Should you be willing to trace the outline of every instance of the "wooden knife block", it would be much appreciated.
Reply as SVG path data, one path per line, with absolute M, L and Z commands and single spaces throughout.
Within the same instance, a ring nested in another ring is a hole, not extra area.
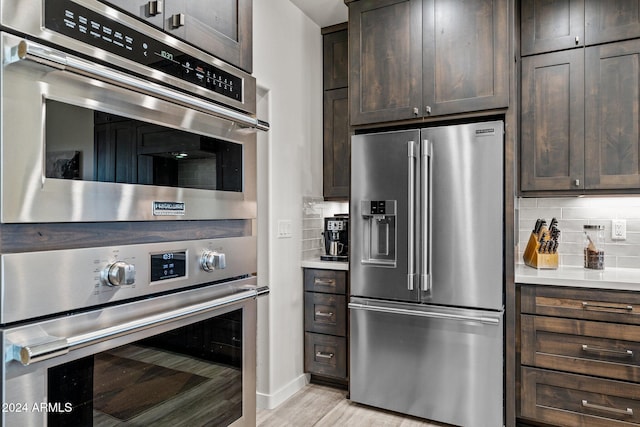
M 545 253 L 538 253 L 538 249 L 540 245 L 538 238 L 534 233 L 531 233 L 527 246 L 524 252 L 523 257 L 525 264 L 536 269 L 558 269 L 558 253 L 547 254 Z

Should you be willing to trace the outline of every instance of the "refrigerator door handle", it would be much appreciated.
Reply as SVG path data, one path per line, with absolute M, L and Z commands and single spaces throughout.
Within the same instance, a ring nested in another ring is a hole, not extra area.
M 441 319 L 445 320 L 468 321 L 492 325 L 500 325 L 500 319 L 496 317 L 472 316 L 461 315 L 429 311 L 415 310 L 389 307 L 374 305 L 354 303 L 349 303 L 347 308 L 353 309 L 378 312 L 403 315 Z
M 431 222 L 431 198 L 432 190 L 431 186 L 432 180 L 431 174 L 432 174 L 431 162 L 432 154 L 432 145 L 430 141 L 426 139 L 422 141 L 421 152 L 421 214 L 421 249 L 420 279 L 422 291 L 428 292 L 431 290 L 430 271 L 431 261 L 432 243 L 430 238 Z
M 417 149 L 415 141 L 409 141 L 408 144 L 408 249 L 407 253 L 408 259 L 407 266 L 407 287 L 409 291 L 413 291 L 416 273 L 415 260 L 415 240 L 416 218 L 415 196 L 416 196 L 415 188 L 416 178 L 416 166 L 417 156 L 416 149 Z

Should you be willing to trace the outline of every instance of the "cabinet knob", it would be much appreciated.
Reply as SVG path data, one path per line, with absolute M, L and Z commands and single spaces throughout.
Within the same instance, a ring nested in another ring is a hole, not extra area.
M 148 15 L 151 16 L 156 16 L 160 14 L 161 12 L 162 6 L 162 2 L 159 0 L 153 0 L 148 2 L 147 7 L 148 5 Z
M 580 41 L 580 40 L 579 36 L 576 36 L 575 39 L 575 44 L 578 45 Z
M 431 108 L 430 106 L 426 106 L 425 109 L 426 114 L 431 114 Z
M 579 179 L 575 179 L 575 183 L 574 181 L 576 187 L 579 187 L 580 185 L 580 181 Z
M 179 13 L 171 16 L 171 25 L 173 29 L 178 28 L 185 25 L 185 16 L 183 13 Z
M 414 107 L 413 110 L 413 114 L 416 116 L 420 115 L 419 114 L 419 109 L 416 107 Z

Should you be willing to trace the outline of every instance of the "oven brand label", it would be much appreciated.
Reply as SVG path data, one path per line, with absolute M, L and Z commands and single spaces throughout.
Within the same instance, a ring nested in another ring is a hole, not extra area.
M 153 201 L 153 215 L 156 216 L 179 215 L 185 215 L 185 202 L 169 202 Z

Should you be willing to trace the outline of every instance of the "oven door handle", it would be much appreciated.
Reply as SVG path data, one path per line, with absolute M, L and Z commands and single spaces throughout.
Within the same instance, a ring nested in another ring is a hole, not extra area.
M 269 131 L 269 123 L 251 116 L 183 93 L 109 68 L 78 58 L 68 55 L 63 52 L 26 40 L 21 40 L 15 53 L 11 57 L 8 62 L 15 62 L 19 60 L 28 60 L 93 78 L 137 91 L 194 109 L 238 123 L 242 126 L 264 131 Z
M 260 296 L 268 293 L 268 288 L 261 288 L 249 290 L 214 300 L 192 305 L 171 311 L 150 316 L 129 322 L 67 338 L 56 339 L 52 341 L 30 345 L 13 345 L 13 360 L 19 361 L 25 366 L 41 361 L 50 359 L 54 357 L 66 354 L 73 350 L 108 340 L 122 335 L 136 332 L 166 323 L 191 317 Z

